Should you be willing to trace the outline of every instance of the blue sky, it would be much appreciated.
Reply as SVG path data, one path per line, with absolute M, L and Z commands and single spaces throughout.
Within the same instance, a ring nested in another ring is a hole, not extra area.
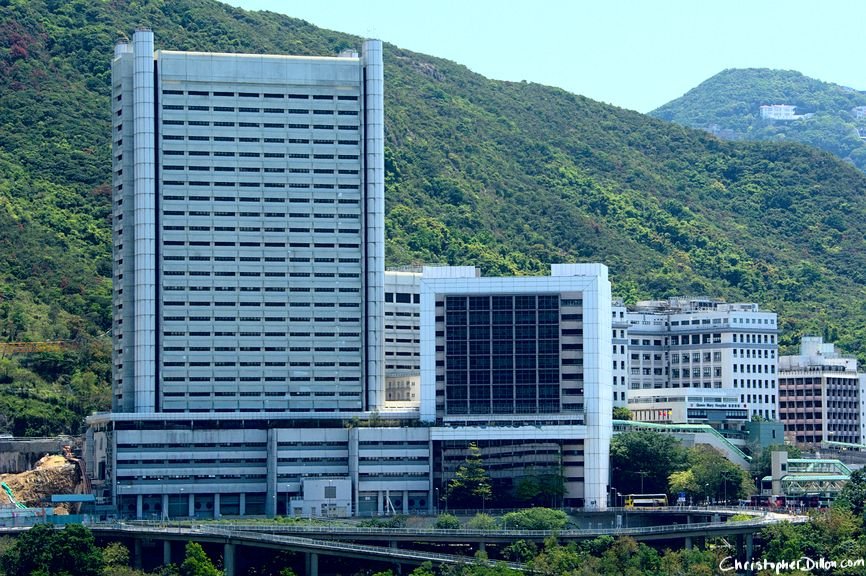
M 515 81 L 526 80 L 551 85 L 626 108 L 647 112 L 683 94 L 699 83 L 726 68 L 764 67 L 797 70 L 811 77 L 865 90 L 863 24 L 866 20 L 866 3 L 858 0 L 786 0 L 531 0 L 228 0 L 229 4 L 252 10 L 269 10 L 305 20 L 320 27 L 380 39 L 407 49 L 452 60 L 490 78 Z

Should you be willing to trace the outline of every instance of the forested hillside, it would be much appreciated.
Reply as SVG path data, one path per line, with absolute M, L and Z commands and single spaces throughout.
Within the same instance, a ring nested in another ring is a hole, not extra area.
M 557 261 L 602 261 L 611 267 L 615 293 L 629 300 L 680 294 L 716 296 L 757 302 L 780 313 L 786 345 L 805 332 L 820 332 L 826 324 L 846 349 L 863 353 L 866 274 L 866 176 L 828 154 L 804 146 L 721 141 L 706 134 L 537 84 L 490 81 L 455 63 L 385 45 L 388 263 L 392 265 L 429 261 L 479 265 L 487 274 L 538 274 Z M 209 0 L 73 0 L 0 0 L 0 300 L 0 340 L 74 339 L 79 347 L 69 352 L 0 358 L 0 412 L 11 419 L 15 434 L 72 430 L 82 412 L 106 405 L 110 365 L 110 298 L 109 91 L 110 61 L 115 40 L 144 25 L 154 30 L 158 47 L 168 49 L 332 55 L 347 47 L 360 47 L 360 39 L 275 14 L 246 12 Z
M 854 110 L 866 106 L 866 94 L 849 88 L 807 77 L 798 72 L 766 69 L 730 69 L 717 74 L 679 98 L 651 112 L 651 116 L 695 128 L 704 129 L 728 139 L 763 141 L 792 141 L 807 144 L 831 153 L 866 171 L 866 141 L 860 139 L 861 131 L 866 136 L 866 109 Z M 773 104 L 786 104 L 796 106 L 795 114 L 803 117 L 789 122 L 761 119 L 760 106 Z

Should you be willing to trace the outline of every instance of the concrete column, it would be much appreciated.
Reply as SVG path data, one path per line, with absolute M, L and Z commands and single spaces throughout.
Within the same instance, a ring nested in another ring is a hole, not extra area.
M 318 576 L 318 554 L 311 552 L 305 553 L 305 572 L 306 576 Z
M 408 494 L 409 494 L 408 490 L 404 490 L 403 492 L 402 499 L 402 514 L 408 514 L 409 510 L 408 505 L 408 499 L 409 501 Z
M 687 550 L 691 550 L 693 546 L 692 540 L 692 536 L 686 536 L 685 539 L 685 547 Z
M 168 494 L 162 494 L 161 505 L 162 510 L 161 511 L 161 518 L 164 520 L 168 519 L 169 515 L 168 513 L 169 509 L 169 499 Z
M 245 493 L 241 492 L 239 496 L 239 515 L 242 516 L 246 515 L 246 502 Z
M 735 538 L 735 545 L 736 557 L 739 559 L 743 559 L 744 549 L 744 538 L 743 534 L 737 534 Z
M 227 543 L 224 546 L 223 566 L 224 572 L 224 576 L 235 576 L 235 544 Z
M 163 566 L 167 565 L 171 563 L 171 541 L 165 540 L 163 543 Z
M 195 497 L 193 493 L 188 494 L 188 517 L 195 517 Z
M 752 558 L 754 550 L 753 539 L 754 535 L 751 533 L 745 534 L 745 558 L 748 562 Z
M 378 491 L 377 498 L 377 512 L 380 517 L 383 513 L 384 503 L 384 495 L 383 491 Z
M 142 550 L 142 543 L 140 539 L 136 538 L 134 541 L 133 558 L 133 564 L 134 568 L 138 569 L 142 568 L 143 555 Z
M 270 518 L 274 517 L 276 513 L 277 504 L 276 500 L 277 496 L 277 461 L 278 457 L 277 446 L 277 431 L 271 427 L 267 432 L 267 444 L 268 448 L 266 452 L 266 487 L 265 510 L 265 515 Z
M 220 494 L 215 492 L 214 497 L 214 518 L 218 520 L 221 516 L 220 507 Z
M 139 494 L 136 497 L 136 519 L 143 519 L 143 495 Z

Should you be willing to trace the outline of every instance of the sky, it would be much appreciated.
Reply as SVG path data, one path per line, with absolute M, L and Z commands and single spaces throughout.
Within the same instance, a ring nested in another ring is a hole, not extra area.
M 866 21 L 866 2 L 855 0 L 641 0 L 230 0 L 226 3 L 250 10 L 269 10 L 302 19 L 322 28 L 368 37 L 374 37 L 406 49 L 451 60 L 492 79 L 535 82 L 559 87 L 597 100 L 646 113 L 683 94 L 723 69 L 757 67 L 795 70 L 818 79 L 866 91 L 862 22 Z

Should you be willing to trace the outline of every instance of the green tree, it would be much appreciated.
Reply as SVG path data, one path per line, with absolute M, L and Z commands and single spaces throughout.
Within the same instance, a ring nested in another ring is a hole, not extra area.
M 455 516 L 451 514 L 441 514 L 436 518 L 435 528 L 440 529 L 459 529 L 461 526 L 459 519 Z
M 502 519 L 503 525 L 509 529 L 524 530 L 561 530 L 567 525 L 568 517 L 564 511 L 540 507 L 529 508 L 529 509 L 512 512 L 505 514 Z
M 746 471 L 731 462 L 715 449 L 706 445 L 698 445 L 689 450 L 689 470 L 693 474 L 696 496 L 702 499 L 710 498 L 717 500 L 727 499 L 734 500 L 745 497 L 751 493 L 752 482 L 750 477 Z
M 187 542 L 185 549 L 185 557 L 180 567 L 180 576 L 221 576 L 222 572 L 217 569 L 200 544 L 195 542 Z
M 615 420 L 631 420 L 632 415 L 630 410 L 626 407 L 620 406 L 614 406 L 612 412 L 612 418 Z
M 474 501 L 480 503 L 483 509 L 492 495 L 492 490 L 489 476 L 483 466 L 481 450 L 475 442 L 469 444 L 467 457 L 447 486 L 447 493 L 452 505 L 465 505 Z
M 856 516 L 862 518 L 866 509 L 866 472 L 863 468 L 853 471 L 849 480 L 834 502 L 834 507 L 842 508 L 848 510 Z
M 699 492 L 698 485 L 693 471 L 691 469 L 672 473 L 669 477 L 669 484 L 668 489 L 671 494 L 678 494 L 683 492 L 692 497 L 696 496 Z
M 496 519 L 490 515 L 482 512 L 483 513 L 478 513 L 466 522 L 466 527 L 470 529 L 479 530 L 494 530 L 497 526 Z
M 104 565 L 101 549 L 96 546 L 94 537 L 91 531 L 82 525 L 72 524 L 67 526 L 62 530 L 55 530 L 51 525 L 39 524 L 19 536 L 13 547 L 7 550 L 0 560 L 6 576 L 28 576 L 32 574 L 40 574 L 46 576 L 98 576 L 102 574 Z
M 636 431 L 619 434 L 611 440 L 610 451 L 610 462 L 614 486 L 621 494 L 640 493 L 664 493 L 668 487 L 668 479 L 672 473 L 686 468 L 688 461 L 688 454 L 679 441 L 671 436 L 651 431 Z

